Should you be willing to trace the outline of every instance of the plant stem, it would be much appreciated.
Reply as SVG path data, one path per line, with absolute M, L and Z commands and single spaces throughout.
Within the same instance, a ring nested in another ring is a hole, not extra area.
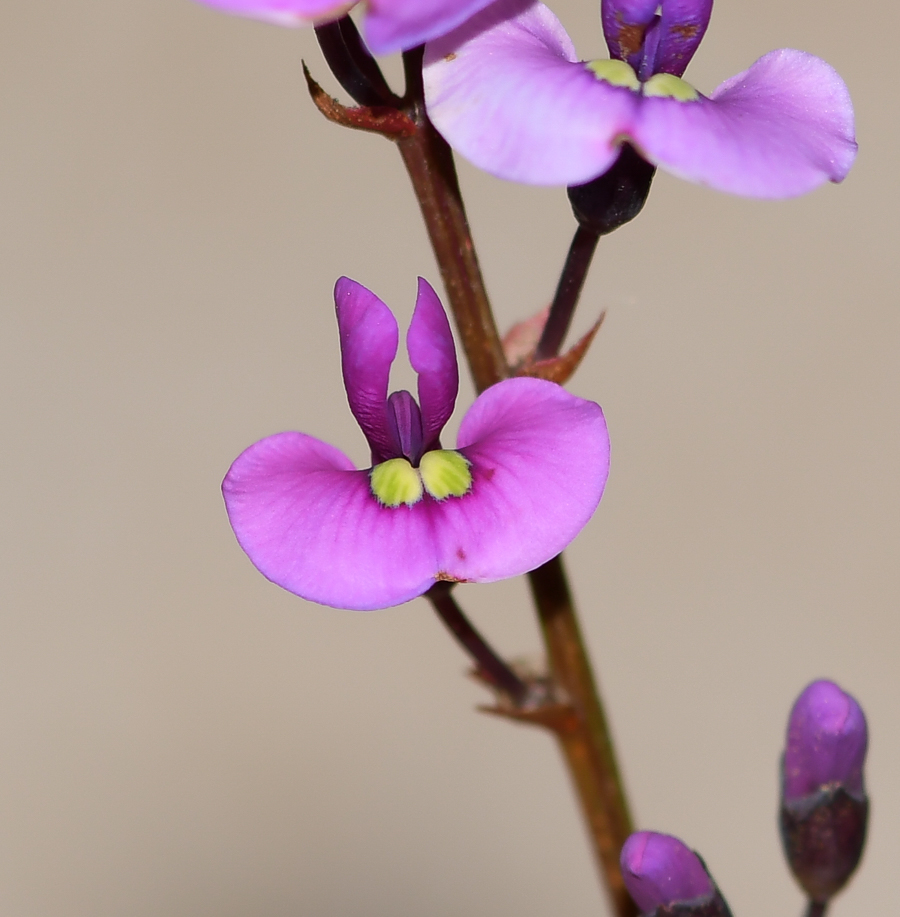
M 580 224 L 575 232 L 542 335 L 535 352 L 535 360 L 547 359 L 558 355 L 575 311 L 588 271 L 601 234 Z
M 809 901 L 805 914 L 805 917 L 824 917 L 827 909 L 827 902 L 821 902 Z
M 422 48 L 403 54 L 407 78 L 406 112 L 418 126 L 415 136 L 396 142 L 416 194 L 476 387 L 479 392 L 507 377 L 509 373 L 470 232 L 451 151 L 428 119 L 425 111 L 422 90 Z
M 453 583 L 437 582 L 424 596 L 429 599 L 438 615 L 464 649 L 475 661 L 479 675 L 507 695 L 517 706 L 524 701 L 528 692 L 528 687 L 503 660 L 499 657 L 466 617 L 456 602 L 452 594 Z
M 574 610 L 560 556 L 528 574 L 553 675 L 565 692 L 574 712 L 573 727 L 556 732 L 574 783 L 592 839 L 597 860 L 618 917 L 635 917 L 637 910 L 624 886 L 619 866 L 619 852 L 632 827 L 608 729 Z M 510 375 L 475 252 L 459 188 L 452 152 L 428 120 L 424 105 L 421 73 L 422 49 L 403 54 L 408 86 L 403 109 L 418 125 L 415 136 L 397 141 L 418 200 L 477 390 L 482 390 Z M 588 254 L 580 280 L 566 285 L 570 311 L 574 307 L 590 258 Z M 582 263 L 589 246 L 576 235 Z
M 552 673 L 566 693 L 578 719 L 579 730 L 559 737 L 580 796 L 597 856 L 618 917 L 632 917 L 638 912 L 624 884 L 619 864 L 619 851 L 633 828 L 608 725 L 579 627 L 561 556 L 561 554 L 529 574 L 530 587 L 536 604 Z

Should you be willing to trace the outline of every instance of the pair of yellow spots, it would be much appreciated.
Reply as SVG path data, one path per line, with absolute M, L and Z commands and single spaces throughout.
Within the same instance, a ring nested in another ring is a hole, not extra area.
M 690 84 L 678 77 L 667 73 L 659 73 L 652 76 L 642 84 L 634 70 L 627 62 L 619 60 L 596 60 L 588 63 L 587 67 L 597 78 L 614 86 L 626 88 L 641 93 L 646 97 L 671 98 L 681 102 L 696 101 L 700 94 Z
M 373 494 L 382 505 L 393 508 L 403 505 L 411 506 L 420 501 L 426 492 L 437 501 L 451 496 L 461 497 L 470 491 L 472 484 L 471 464 L 461 453 L 451 450 L 434 450 L 424 453 L 416 469 L 406 458 L 401 457 L 388 460 L 373 467 L 370 473 L 370 486 Z

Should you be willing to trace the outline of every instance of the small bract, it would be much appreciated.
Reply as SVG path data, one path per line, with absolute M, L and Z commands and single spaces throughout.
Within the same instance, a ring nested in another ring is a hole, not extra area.
M 609 440 L 601 407 L 540 378 L 519 378 L 502 381 L 480 395 L 462 420 L 455 449 L 444 449 L 439 438 L 454 409 L 458 388 L 458 367 L 451 330 L 440 301 L 431 286 L 420 278 L 416 306 L 407 336 L 408 357 L 418 377 L 418 400 L 405 390 L 388 395 L 389 370 L 398 350 L 398 325 L 388 307 L 368 289 L 345 277 L 334 288 L 344 377 L 350 407 L 370 446 L 373 466 L 360 470 L 337 448 L 300 432 L 287 432 L 268 437 L 247 449 L 233 464 L 222 485 L 226 506 L 237 539 L 256 567 L 270 580 L 306 599 L 341 608 L 367 610 L 399 604 L 425 592 L 435 581 L 486 582 L 523 574 L 555 556 L 576 536 L 597 508 L 609 471 Z

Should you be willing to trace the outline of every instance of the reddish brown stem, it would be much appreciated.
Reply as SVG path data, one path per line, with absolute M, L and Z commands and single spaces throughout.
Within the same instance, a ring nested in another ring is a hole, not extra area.
M 422 48 L 403 54 L 408 88 L 401 107 L 348 109 L 328 97 L 308 76 L 313 99 L 327 117 L 346 126 L 376 131 L 396 141 L 413 186 L 476 387 L 480 392 L 510 375 L 474 248 L 451 151 L 430 122 L 425 111 L 422 86 Z M 491 711 L 543 725 L 557 735 L 578 795 L 602 875 L 618 917 L 635 917 L 637 911 L 625 889 L 618 863 L 619 851 L 632 828 L 608 729 L 575 614 L 560 556 L 529 574 L 552 674 L 565 700 L 527 711 L 496 709 Z M 456 631 L 471 639 L 470 629 L 464 628 L 447 602 L 449 591 L 436 596 L 447 618 L 448 610 Z M 341 53 L 353 44 L 345 42 L 338 49 Z M 509 693 L 519 695 L 518 685 Z
M 576 617 L 561 558 L 557 557 L 528 575 L 553 674 L 568 697 L 575 714 L 571 729 L 556 731 L 579 798 L 601 872 L 618 917 L 636 917 L 637 910 L 625 888 L 619 865 L 619 852 L 632 826 L 607 724 Z M 481 391 L 507 376 L 509 372 L 474 249 L 450 149 L 428 120 L 421 97 L 421 49 L 404 55 L 407 77 L 406 113 L 417 125 L 416 135 L 397 141 L 417 196 L 477 389 Z

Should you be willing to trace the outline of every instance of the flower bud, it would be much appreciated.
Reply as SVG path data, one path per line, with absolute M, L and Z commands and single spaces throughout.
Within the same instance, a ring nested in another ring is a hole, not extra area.
M 675 915 L 682 917 L 730 917 L 730 912 L 700 858 L 677 838 L 654 832 L 638 832 L 631 835 L 623 846 L 619 859 L 626 887 L 642 914 Z
M 781 834 L 787 859 L 795 876 L 811 900 L 824 903 L 843 887 L 858 864 L 864 845 L 869 804 L 864 791 L 863 768 L 868 738 L 865 716 L 857 702 L 831 681 L 821 680 L 812 683 L 803 691 L 793 706 L 789 720 L 782 772 Z
M 585 184 L 568 187 L 567 192 L 575 216 L 581 226 L 602 235 L 610 233 L 636 217 L 645 204 L 656 168 L 645 160 L 629 144 L 624 144 L 616 161 L 606 172 Z

